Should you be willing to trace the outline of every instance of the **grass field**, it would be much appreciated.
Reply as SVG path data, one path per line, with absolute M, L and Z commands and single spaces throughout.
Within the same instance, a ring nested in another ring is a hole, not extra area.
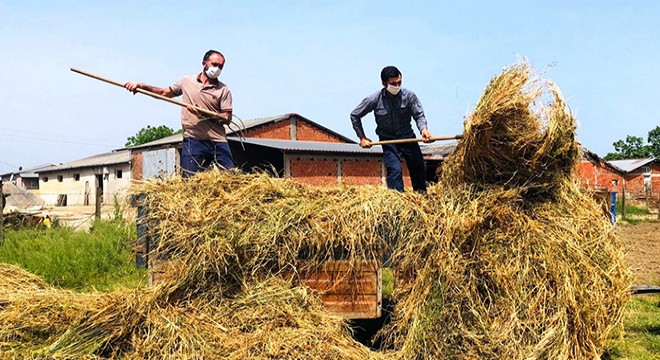
M 622 359 L 655 360 L 660 359 L 660 295 L 653 296 L 636 296 L 627 305 L 627 315 L 624 321 L 624 332 L 615 336 L 612 340 L 608 342 L 607 351 L 602 358 L 605 359 Z
M 131 240 L 136 239 L 135 225 L 120 221 L 96 221 L 89 232 L 81 232 L 66 228 L 9 230 L 5 231 L 5 238 L 0 247 L 0 262 L 18 265 L 31 272 L 41 276 L 49 283 L 57 287 L 83 291 L 106 291 L 121 287 L 133 287 L 146 285 L 146 271 L 137 269 L 130 246 Z

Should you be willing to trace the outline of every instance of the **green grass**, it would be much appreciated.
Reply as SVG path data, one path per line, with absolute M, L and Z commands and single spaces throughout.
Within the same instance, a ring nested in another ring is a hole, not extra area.
M 631 224 L 637 224 L 641 222 L 650 222 L 655 220 L 646 218 L 646 216 L 651 214 L 651 210 L 646 207 L 640 207 L 632 205 L 627 205 L 625 208 L 625 217 L 619 220 L 625 221 Z M 616 207 L 616 211 L 617 215 L 621 215 L 621 202 L 617 200 Z
M 146 271 L 136 268 L 129 242 L 137 237 L 134 225 L 121 221 L 96 221 L 89 232 L 80 232 L 67 228 L 6 230 L 4 242 L 0 244 L 0 262 L 18 265 L 30 272 L 42 276 L 46 281 L 54 286 L 81 291 L 89 291 L 93 290 L 108 291 L 121 286 L 128 287 L 143 286 L 146 282 Z
M 609 341 L 607 345 L 607 353 L 601 358 L 606 360 L 625 359 L 637 359 L 641 360 L 652 359 L 660 359 L 660 295 L 654 295 L 652 296 L 635 296 L 628 304 L 626 309 L 627 313 L 624 323 L 624 333 L 617 338 Z
M 650 210 L 649 209 L 645 207 L 641 207 L 630 205 L 626 205 L 625 210 L 625 212 L 626 216 L 631 215 L 646 215 L 650 214 Z M 617 200 L 616 207 L 616 211 L 617 215 L 621 215 L 621 202 Z
M 382 296 L 383 298 L 387 298 L 391 297 L 391 296 L 393 289 L 394 284 L 393 273 L 391 268 L 384 267 L 382 270 Z

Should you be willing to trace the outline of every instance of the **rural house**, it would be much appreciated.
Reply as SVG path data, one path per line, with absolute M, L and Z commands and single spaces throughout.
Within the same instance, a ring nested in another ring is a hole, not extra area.
M 620 193 L 624 184 L 622 172 L 594 153 L 585 148 L 582 148 L 582 157 L 579 165 L 578 174 L 581 179 L 581 183 L 584 188 L 602 192 L 615 192 Z
M 96 189 L 99 188 L 102 203 L 112 203 L 116 197 L 119 199 L 127 195 L 127 191 L 131 183 L 131 174 L 130 151 L 126 150 L 120 150 L 101 154 L 65 163 L 38 171 L 39 179 L 39 195 L 47 205 L 71 206 L 76 205 L 95 205 Z
M 56 164 L 45 164 L 42 165 L 26 169 L 19 168 L 17 172 L 11 172 L 0 175 L 3 182 L 7 183 L 11 183 L 22 189 L 27 190 L 35 195 L 39 195 L 39 179 L 38 172 L 56 166 Z
M 622 172 L 625 183 L 626 190 L 626 197 L 639 199 L 648 198 L 660 200 L 660 160 L 653 157 L 642 159 L 615 160 L 607 162 Z

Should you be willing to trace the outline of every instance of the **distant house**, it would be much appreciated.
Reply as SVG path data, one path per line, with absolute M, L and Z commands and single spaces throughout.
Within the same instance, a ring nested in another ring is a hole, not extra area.
M 96 194 L 97 188 L 100 192 L 102 203 L 111 203 L 115 197 L 122 198 L 126 195 L 131 182 L 130 150 L 120 150 L 101 154 L 65 163 L 37 171 L 39 178 L 39 195 L 47 205 L 71 206 L 76 205 L 95 205 Z
M 2 181 L 8 183 L 10 182 L 22 189 L 27 190 L 35 195 L 39 195 L 39 177 L 37 172 L 43 170 L 56 166 L 56 164 L 46 164 L 26 169 L 19 168 L 18 171 L 6 173 L 1 175 Z
M 261 170 L 274 171 L 278 176 L 292 178 L 314 185 L 347 184 L 357 184 L 385 185 L 385 170 L 382 160 L 382 149 L 378 146 L 368 149 L 362 149 L 355 141 L 298 114 L 286 114 L 277 116 L 248 120 L 241 124 L 240 129 L 233 125 L 228 131 L 228 141 L 237 166 L 246 171 Z M 175 173 L 178 163 L 183 139 L 181 133 L 131 148 L 132 174 L 134 181 L 146 178 Z M 422 146 L 427 166 L 428 180 L 433 181 L 436 177 L 436 169 L 453 148 L 446 145 Z M 411 185 L 407 170 L 404 165 L 404 182 L 409 189 Z
M 642 159 L 616 160 L 607 162 L 622 172 L 625 181 L 626 191 L 626 196 L 633 198 L 643 198 L 648 197 L 654 199 L 660 199 L 660 160 L 653 157 Z
M 583 147 L 581 162 L 579 163 L 578 175 L 581 179 L 582 187 L 597 191 L 614 192 L 620 193 L 624 184 L 623 174 L 621 170 L 613 166 L 596 154 Z

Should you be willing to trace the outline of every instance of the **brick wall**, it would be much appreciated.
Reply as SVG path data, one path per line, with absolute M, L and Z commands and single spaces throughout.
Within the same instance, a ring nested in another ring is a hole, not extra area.
M 245 133 L 245 137 L 250 138 L 280 139 L 283 140 L 291 140 L 290 127 L 290 120 L 288 119 L 278 121 L 276 122 L 270 123 L 246 130 Z
M 329 157 L 309 155 L 288 155 L 288 176 L 308 184 L 315 185 L 336 185 L 340 183 L 348 185 L 364 185 L 387 186 L 383 178 L 382 161 L 382 157 Z M 411 181 L 405 163 L 403 165 L 404 185 L 407 190 L 412 190 Z M 338 171 L 338 164 L 341 160 L 341 180 Z
M 402 161 L 402 174 L 404 185 L 404 190 L 412 190 L 412 183 L 411 181 L 409 172 L 405 161 Z
M 289 166 L 289 175 L 290 177 L 305 183 L 313 185 L 334 185 L 338 184 L 338 173 L 337 168 L 339 159 L 331 159 L 319 157 L 301 156 L 295 156 L 290 157 Z
M 143 171 L 142 166 L 142 152 L 137 152 L 133 151 L 131 155 L 131 160 L 132 166 L 131 170 L 132 180 L 134 182 L 138 182 L 144 179 L 142 175 Z
M 315 141 L 326 142 L 345 143 L 345 141 L 338 137 L 332 134 L 305 121 L 298 118 L 296 131 L 297 139 L 295 140 L 304 141 Z
M 645 174 L 643 174 L 640 167 L 637 172 L 630 173 L 625 176 L 626 180 L 626 197 L 641 198 L 646 196 L 644 184 Z M 649 164 L 651 171 L 650 177 L 651 181 L 651 190 L 650 195 L 652 199 L 660 199 L 660 164 L 656 163 Z
M 584 187 L 592 189 L 621 192 L 623 184 L 623 177 L 616 172 L 607 167 L 596 164 L 586 160 L 583 160 L 580 164 L 578 170 L 578 174 Z M 611 184 L 613 180 L 617 180 L 615 185 Z
M 382 158 L 356 158 L 350 159 L 342 159 L 341 164 L 341 181 L 343 184 L 356 185 L 374 185 L 378 186 L 383 184 L 382 175 Z
M 341 138 L 300 118 L 294 117 L 296 126 L 295 136 L 294 140 L 305 141 L 333 142 L 336 143 L 346 143 Z M 262 125 L 246 130 L 245 137 L 252 138 L 281 139 L 284 140 L 291 140 L 291 118 L 275 122 Z

